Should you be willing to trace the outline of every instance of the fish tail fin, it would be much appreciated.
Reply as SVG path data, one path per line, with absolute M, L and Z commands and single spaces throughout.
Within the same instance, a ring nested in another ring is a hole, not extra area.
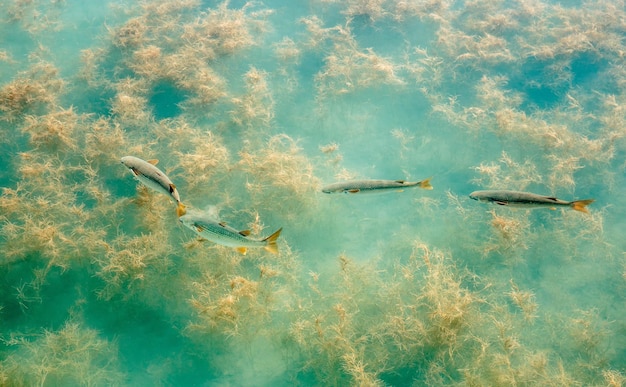
M 596 200 L 592 199 L 586 199 L 584 200 L 580 200 L 574 201 L 570 204 L 574 210 L 580 211 L 585 213 L 589 213 L 586 207 L 590 204 Z
M 423 189 L 432 190 L 433 188 L 431 184 L 430 183 L 430 179 L 431 181 L 432 177 L 429 178 L 419 182 L 419 187 Z
M 282 230 L 282 227 L 276 231 L 272 234 L 263 240 L 267 243 L 264 247 L 266 250 L 273 254 L 278 254 L 278 249 L 277 240 Z
M 182 202 L 178 202 L 177 205 L 176 212 L 178 217 L 180 217 L 186 214 L 186 207 Z

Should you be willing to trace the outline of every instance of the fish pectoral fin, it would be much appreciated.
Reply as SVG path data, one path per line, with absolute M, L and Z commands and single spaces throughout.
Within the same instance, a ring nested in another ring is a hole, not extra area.
M 246 237 L 250 235 L 250 230 L 243 230 L 239 231 L 239 234 Z
M 559 200 L 555 197 L 547 197 L 545 198 L 552 201 L 556 201 L 555 202 Z
M 227 223 L 225 222 L 219 222 L 218 224 L 222 227 L 226 227 L 227 225 Z
M 550 207 L 550 211 L 551 210 L 555 211 L 556 209 L 556 207 Z
M 395 180 L 396 183 L 400 184 L 404 184 L 406 182 L 403 180 Z
M 204 227 L 197 225 L 194 226 L 197 232 L 203 232 L 205 230 Z
M 349 193 L 353 193 L 352 194 L 360 192 L 360 189 L 351 189 L 346 191 Z
M 169 193 L 171 194 L 176 190 L 176 186 L 172 183 L 170 184 L 169 185 Z
M 499 205 L 503 205 L 502 206 L 509 204 L 507 202 L 501 201 L 495 201 L 493 202 Z
M 157 165 L 159 161 L 158 159 L 149 159 L 151 160 L 147 160 L 147 162 L 153 165 Z
M 245 247 L 237 247 L 236 250 L 237 251 L 243 255 L 246 255 L 247 251 L 247 248 Z
M 135 176 L 139 176 L 139 174 L 140 174 L 138 170 L 134 168 L 130 168 L 130 169 Z

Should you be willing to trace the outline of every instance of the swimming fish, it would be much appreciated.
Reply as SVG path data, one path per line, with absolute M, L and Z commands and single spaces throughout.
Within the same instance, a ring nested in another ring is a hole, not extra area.
M 473 192 L 469 195 L 471 199 L 485 202 L 489 202 L 504 206 L 527 207 L 547 207 L 553 209 L 557 207 L 570 207 L 578 211 L 588 213 L 586 206 L 595 201 L 592 199 L 587 199 L 568 202 L 554 197 L 545 196 L 526 192 L 502 190 L 483 190 Z
M 431 189 L 433 188 L 430 183 L 430 178 L 416 182 L 409 182 L 402 180 L 358 180 L 334 183 L 326 186 L 322 188 L 322 192 L 329 194 L 336 193 L 348 193 L 352 194 L 361 193 L 372 193 L 392 191 L 396 191 L 400 192 L 409 187 L 419 187 L 423 189 Z
M 191 212 L 179 218 L 180 222 L 203 238 L 220 245 L 236 248 L 236 250 L 245 255 L 248 248 L 256 248 L 261 247 L 274 254 L 278 254 L 277 240 L 283 228 L 280 228 L 268 237 L 260 240 L 249 238 L 250 230 L 245 230 L 239 231 L 212 217 L 198 212 Z
M 150 160 L 146 161 L 133 156 L 125 156 L 121 158 L 121 163 L 131 170 L 131 171 L 137 180 L 147 187 L 155 191 L 168 195 L 176 201 L 177 207 L 177 215 L 180 217 L 186 213 L 186 206 L 181 202 L 180 197 L 175 185 L 172 182 L 160 169 L 156 167 L 158 160 Z

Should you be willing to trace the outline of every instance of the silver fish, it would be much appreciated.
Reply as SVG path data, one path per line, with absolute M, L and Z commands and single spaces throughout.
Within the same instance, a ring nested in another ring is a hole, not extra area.
M 402 191 L 406 188 L 413 187 L 419 187 L 423 189 L 431 189 L 433 188 L 430 183 L 430 178 L 416 182 L 409 182 L 402 180 L 358 180 L 333 183 L 322 188 L 322 192 L 329 194 L 338 193 L 348 193 L 352 194 L 361 193 L 372 193 L 392 191 Z
M 156 167 L 158 160 L 150 160 L 146 161 L 142 159 L 132 156 L 125 156 L 121 158 L 121 163 L 125 165 L 133 174 L 137 180 L 147 187 L 155 191 L 169 196 L 174 199 L 177 205 L 177 215 L 180 217 L 186 213 L 185 206 L 181 201 L 180 197 L 175 185 L 172 182 L 160 169 Z
M 246 254 L 248 248 L 257 248 L 261 247 L 274 254 L 278 254 L 277 239 L 282 231 L 282 227 L 269 236 L 263 239 L 253 239 L 249 237 L 250 231 L 246 230 L 239 231 L 212 217 L 198 212 L 191 212 L 178 218 L 181 223 L 198 234 L 200 237 L 220 245 L 236 248 L 241 254 Z
M 572 201 L 566 201 L 553 197 L 545 196 L 527 192 L 503 190 L 482 190 L 473 192 L 469 196 L 470 198 L 478 201 L 494 203 L 499 205 L 521 207 L 547 207 L 553 209 L 557 207 L 570 207 L 578 211 L 588 213 L 587 206 L 592 203 L 595 199 L 588 199 Z

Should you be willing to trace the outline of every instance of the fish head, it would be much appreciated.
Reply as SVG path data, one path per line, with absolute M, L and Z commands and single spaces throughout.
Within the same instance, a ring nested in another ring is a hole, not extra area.
M 136 165 L 135 158 L 132 156 L 125 156 L 121 158 L 120 161 L 123 165 L 132 170 L 133 170 Z
M 350 189 L 342 187 L 327 186 L 327 187 L 322 188 L 322 192 L 328 194 L 342 194 L 357 193 L 360 191 L 357 189 Z
M 179 222 L 184 225 L 191 228 L 194 222 L 188 214 L 186 214 L 179 217 L 178 218 Z
M 486 196 L 482 195 L 480 191 L 476 191 L 469 194 L 469 196 L 470 198 L 477 201 L 481 201 L 485 202 L 489 201 L 489 198 Z
M 134 168 L 134 164 L 132 159 L 131 156 L 125 156 L 120 159 L 121 163 L 131 171 L 135 176 L 139 175 L 138 171 Z
M 136 165 L 133 160 L 132 156 L 126 156 L 121 158 L 121 163 L 125 166 L 132 172 L 134 176 L 136 176 L 140 175 L 140 174 L 139 170 L 134 166 Z
M 187 228 L 199 234 L 201 233 L 202 229 L 197 223 L 195 219 L 195 218 L 192 217 L 188 215 L 183 215 L 178 218 L 180 223 L 184 225 Z
M 193 230 L 197 230 L 197 226 L 204 223 L 203 219 L 204 219 L 203 213 L 192 208 L 185 212 L 182 216 L 178 217 L 179 222 L 185 226 Z
M 323 193 L 330 194 L 340 192 L 337 190 L 335 190 L 330 187 L 324 187 L 322 190 Z

